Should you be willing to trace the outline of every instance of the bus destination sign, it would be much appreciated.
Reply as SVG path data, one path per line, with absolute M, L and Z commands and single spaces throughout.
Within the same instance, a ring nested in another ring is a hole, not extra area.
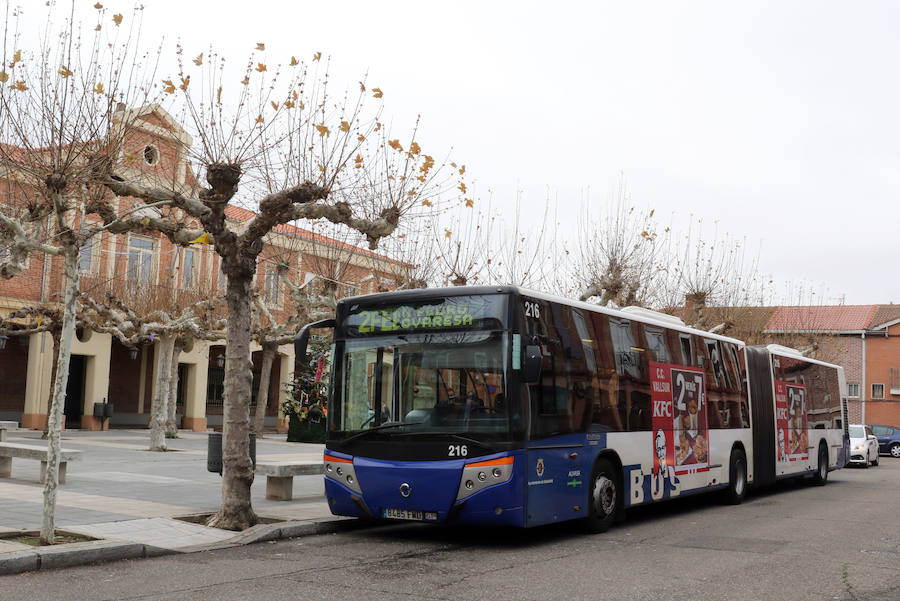
M 482 329 L 496 327 L 502 322 L 502 312 L 503 304 L 498 296 L 466 296 L 440 299 L 431 302 L 386 306 L 372 306 L 352 308 L 346 322 L 348 334 L 352 336 L 361 336 L 383 334 L 404 331 L 433 331 L 451 329 Z

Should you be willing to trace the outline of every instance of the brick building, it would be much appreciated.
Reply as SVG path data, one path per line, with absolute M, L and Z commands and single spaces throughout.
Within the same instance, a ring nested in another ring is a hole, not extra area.
M 765 334 L 775 339 L 800 336 L 815 340 L 818 346 L 817 358 L 843 365 L 848 386 L 849 412 L 851 423 L 885 424 L 900 427 L 900 305 L 858 305 L 783 307 L 777 307 L 765 326 Z
M 82 291 L 101 296 L 107 290 L 147 303 L 160 295 L 184 305 L 224 293 L 224 280 L 214 248 L 203 243 L 179 248 L 154 231 L 136 231 L 123 235 L 99 234 L 82 251 L 79 267 Z M 255 283 L 270 313 L 281 322 L 294 312 L 295 305 L 278 271 L 287 267 L 294 282 L 334 288 L 339 295 L 372 292 L 390 282 L 396 262 L 346 242 L 286 224 L 266 236 Z M 65 409 L 65 421 L 69 428 L 99 429 L 103 422 L 93 417 L 94 403 L 110 402 L 114 405 L 113 425 L 147 426 L 159 359 L 153 343 L 143 345 L 136 356 L 110 335 L 79 329 L 73 347 Z M 151 179 L 187 193 L 195 182 L 187 157 L 192 137 L 160 107 L 152 105 L 127 112 L 135 126 L 123 145 L 121 171 L 136 178 Z M 48 333 L 11 337 L 0 352 L 0 418 L 20 421 L 23 427 L 42 429 L 47 420 L 54 346 Z M 221 424 L 224 344 L 194 340 L 179 357 L 178 413 L 183 419 L 182 427 L 198 430 Z M 63 294 L 63 259 L 35 253 L 28 258 L 25 271 L 9 280 L 0 280 L 0 310 L 3 314 L 30 305 L 57 302 Z M 285 383 L 292 379 L 295 364 L 292 346 L 281 346 L 273 366 L 267 424 L 276 424 Z M 232 205 L 225 212 L 235 229 L 255 215 L 252 211 Z M 262 352 L 254 343 L 254 382 L 257 387 Z M 136 206 L 130 198 L 115 201 L 120 214 Z M 15 166 L 0 165 L 0 181 L 7 177 Z M 0 193 L 0 204 L 11 201 Z

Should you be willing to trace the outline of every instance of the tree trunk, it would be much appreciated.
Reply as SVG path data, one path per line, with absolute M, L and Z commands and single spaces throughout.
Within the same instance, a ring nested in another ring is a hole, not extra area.
M 50 407 L 48 419 L 48 439 L 47 464 L 43 495 L 43 508 L 40 538 L 42 544 L 53 544 L 55 540 L 55 510 L 60 451 L 61 423 L 68 380 L 71 351 L 75 331 L 76 305 L 79 278 L 78 267 L 79 254 L 76 247 L 73 252 L 66 253 L 64 262 L 66 282 L 59 350 L 54 386 L 54 392 Z
M 171 364 L 169 384 L 169 394 L 167 407 L 166 438 L 178 438 L 177 420 L 177 397 L 179 378 L 179 358 L 185 344 L 183 339 L 177 338 L 173 348 L 173 354 Z
M 60 343 L 60 338 L 61 334 L 59 330 L 54 330 L 50 332 L 53 345 L 52 351 L 53 355 L 51 369 L 51 382 L 55 382 L 59 357 Z M 49 437 L 50 422 L 49 413 L 49 409 L 52 405 L 53 396 L 55 391 L 51 389 L 47 400 L 48 414 L 48 418 L 43 431 L 41 439 L 46 441 Z
M 226 357 L 223 408 L 223 443 L 222 505 L 217 514 L 210 519 L 207 525 L 232 530 L 243 530 L 256 524 L 258 520 L 252 508 L 250 491 L 255 476 L 249 454 L 249 401 L 251 396 L 252 370 L 250 347 L 251 316 L 250 291 L 253 270 L 239 271 L 235 269 L 228 272 L 226 298 L 228 313 L 226 341 Z
M 151 407 L 151 436 L 150 451 L 167 451 L 165 440 L 165 430 L 167 411 L 167 405 L 169 398 L 169 381 L 171 374 L 171 366 L 175 342 L 175 336 L 165 336 L 158 339 L 157 350 L 159 357 L 158 370 L 156 374 L 156 388 Z
M 263 352 L 259 388 L 257 399 L 253 431 L 255 432 L 257 439 L 263 438 L 264 421 L 268 402 L 268 398 L 272 366 L 276 352 L 276 348 L 267 344 L 263 346 Z

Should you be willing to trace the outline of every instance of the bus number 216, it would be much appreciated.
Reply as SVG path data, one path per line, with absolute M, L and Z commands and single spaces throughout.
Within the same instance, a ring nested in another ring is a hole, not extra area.
M 468 455 L 467 445 L 449 445 L 448 450 L 448 457 L 464 457 Z

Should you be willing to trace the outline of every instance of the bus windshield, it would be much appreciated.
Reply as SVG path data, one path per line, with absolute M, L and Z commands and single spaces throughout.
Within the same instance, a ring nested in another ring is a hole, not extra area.
M 343 341 L 337 345 L 339 381 L 336 385 L 330 418 L 331 434 L 350 434 L 378 430 L 389 435 L 408 435 L 413 432 L 456 433 L 480 433 L 491 439 L 508 439 L 512 417 L 518 418 L 518 407 L 511 407 L 507 394 L 508 333 L 501 331 L 414 333 Z

